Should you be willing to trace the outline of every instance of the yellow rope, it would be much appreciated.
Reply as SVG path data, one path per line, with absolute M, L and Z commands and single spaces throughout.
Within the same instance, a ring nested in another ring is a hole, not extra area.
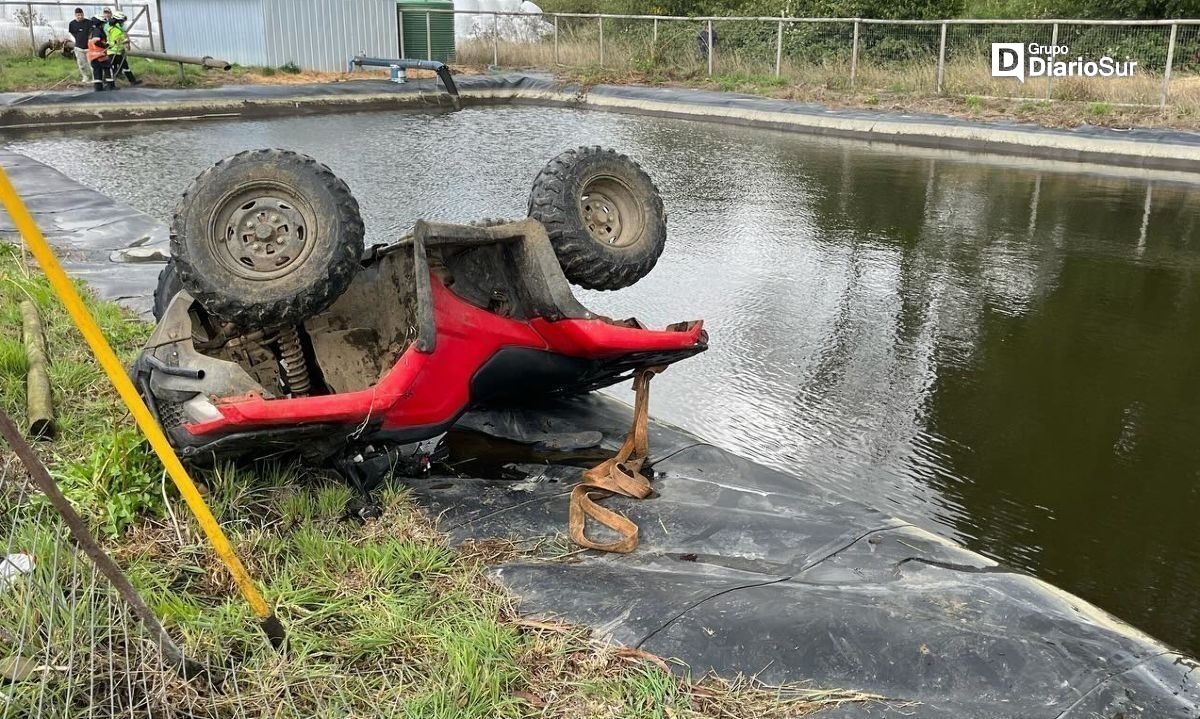
M 70 280 L 58 262 L 53 252 L 4 171 L 0 166 L 0 200 L 58 296 L 161 461 L 216 552 L 228 568 L 246 600 L 260 620 L 274 621 L 271 610 L 233 549 L 230 543 L 136 389 Z

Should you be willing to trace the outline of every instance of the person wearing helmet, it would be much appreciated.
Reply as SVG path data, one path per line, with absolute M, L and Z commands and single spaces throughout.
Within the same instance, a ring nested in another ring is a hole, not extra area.
M 126 55 L 126 51 L 129 40 L 124 25 L 127 18 L 124 12 L 119 10 L 113 11 L 106 9 L 104 14 L 109 18 L 106 27 L 106 38 L 108 45 L 108 53 L 111 66 L 111 75 L 115 83 L 115 79 L 122 74 L 133 85 L 140 85 L 141 81 L 135 78 L 128 66 Z

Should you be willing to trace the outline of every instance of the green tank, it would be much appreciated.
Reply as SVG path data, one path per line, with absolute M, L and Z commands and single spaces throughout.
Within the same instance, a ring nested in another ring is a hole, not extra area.
M 400 56 L 406 58 L 435 60 L 448 63 L 455 59 L 455 50 L 454 15 L 449 12 L 439 12 L 453 10 L 453 3 L 449 0 L 407 0 L 397 4 L 397 9 L 400 32 Z

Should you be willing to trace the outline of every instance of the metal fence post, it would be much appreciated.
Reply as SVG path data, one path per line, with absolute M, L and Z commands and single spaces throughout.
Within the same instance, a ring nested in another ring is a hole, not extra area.
M 943 86 L 945 63 L 946 40 L 947 34 L 947 23 L 942 21 L 940 28 L 939 55 L 937 69 L 937 82 L 936 93 L 940 95 L 943 90 Z
M 156 51 L 154 36 L 154 28 L 152 16 L 147 5 L 143 5 L 143 11 L 146 15 L 147 23 L 147 31 L 151 50 Z
M 783 20 L 780 18 L 777 28 L 776 48 L 775 71 L 775 76 L 779 77 L 781 74 L 782 46 L 783 34 Z
M 710 18 L 707 22 L 707 45 L 708 49 L 707 56 L 707 72 L 710 77 L 713 73 L 713 55 L 714 51 L 713 32 L 713 23 Z
M 599 31 L 599 65 L 602 69 L 604 66 L 604 28 L 603 17 L 602 15 L 598 17 Z
M 400 45 L 400 58 L 406 58 L 404 23 L 404 12 L 398 9 L 398 30 Z
M 26 3 L 27 11 L 27 20 L 29 29 L 29 33 L 31 45 L 31 50 L 36 57 L 37 53 L 37 47 L 34 30 L 34 19 L 32 3 Z
M 150 42 L 150 49 L 154 50 L 153 36 L 149 26 L 150 18 L 148 14 L 148 7 L 145 5 L 134 5 L 130 8 L 139 7 L 141 8 L 128 23 L 127 30 L 128 35 L 131 40 L 135 37 L 133 32 L 144 14 L 147 19 L 147 36 Z
M 852 55 L 850 73 L 850 89 L 854 89 L 856 82 L 857 69 L 859 49 L 859 31 L 860 22 L 856 18 L 853 23 Z
M 652 40 L 651 51 L 652 57 L 656 56 L 657 50 L 658 28 L 658 19 L 656 16 L 653 20 L 652 31 Z
M 493 12 L 493 66 L 498 66 L 498 49 L 499 31 L 498 14 Z
M 1058 35 L 1059 27 L 1058 23 L 1054 23 L 1052 27 L 1052 34 L 1051 47 L 1057 47 L 1058 41 Z M 1052 78 L 1049 72 L 1047 72 L 1047 83 L 1045 100 L 1051 99 L 1052 93 L 1052 87 L 1053 83 Z M 1049 61 L 1053 61 L 1055 55 L 1052 54 Z
M 165 42 L 164 25 L 162 21 L 162 17 L 161 0 L 156 0 L 156 9 L 159 20 L 159 43 L 161 51 L 165 52 L 167 48 Z
M 1160 97 L 1160 107 L 1165 110 L 1169 91 L 1169 86 L 1173 63 L 1173 59 L 1176 43 L 1178 23 L 1172 23 L 1169 38 L 1169 43 Z
M 554 65 L 559 65 L 559 17 L 556 13 L 554 17 L 554 34 L 553 57 Z
M 431 29 L 430 12 L 427 10 L 425 14 L 426 41 L 427 47 L 427 60 L 433 61 L 431 35 Z

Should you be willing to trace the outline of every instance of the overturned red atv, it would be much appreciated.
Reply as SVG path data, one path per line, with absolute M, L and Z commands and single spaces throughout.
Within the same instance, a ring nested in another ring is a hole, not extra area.
M 579 148 L 556 156 L 535 179 L 526 220 L 465 225 L 419 221 L 408 236 L 365 250 L 359 206 L 344 183 L 310 157 L 278 150 L 248 151 L 219 162 L 196 178 L 178 205 L 171 227 L 172 262 L 162 273 L 154 301 L 158 325 L 133 368 L 138 386 L 181 457 L 194 461 L 265 457 L 294 451 L 315 462 L 344 457 L 366 447 L 398 446 L 438 436 L 470 408 L 558 394 L 582 393 L 627 379 L 638 369 L 666 365 L 704 351 L 708 340 L 698 320 L 651 331 L 634 320 L 615 321 L 592 313 L 575 299 L 567 281 L 594 289 L 618 289 L 636 282 L 653 268 L 665 243 L 665 214 L 656 187 L 636 163 L 610 150 Z

